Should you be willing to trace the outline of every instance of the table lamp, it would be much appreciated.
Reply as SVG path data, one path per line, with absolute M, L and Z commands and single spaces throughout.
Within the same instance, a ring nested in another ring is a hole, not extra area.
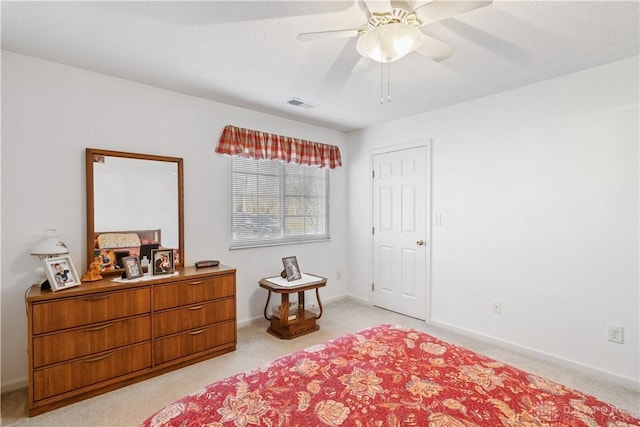
M 35 243 L 31 250 L 31 255 L 38 256 L 41 261 L 49 258 L 51 258 L 70 253 L 65 243 L 60 240 L 55 229 L 47 229 L 44 236 Z M 46 279 L 45 272 L 43 267 L 39 267 L 36 271 L 40 275 L 45 277 L 45 279 L 41 284 L 41 289 L 51 289 L 48 279 Z

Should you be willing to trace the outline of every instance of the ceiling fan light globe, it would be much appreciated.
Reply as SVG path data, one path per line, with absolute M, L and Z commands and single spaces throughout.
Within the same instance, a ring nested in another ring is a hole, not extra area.
M 380 26 L 370 30 L 360 36 L 356 46 L 358 52 L 363 56 L 382 63 L 390 63 L 398 60 L 410 53 L 419 47 L 422 41 L 422 34 L 418 29 L 402 23 L 393 23 Z

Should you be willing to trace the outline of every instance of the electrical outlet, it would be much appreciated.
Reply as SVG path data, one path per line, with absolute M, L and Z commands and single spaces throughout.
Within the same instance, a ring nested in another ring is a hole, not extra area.
M 342 279 L 341 278 L 341 271 L 336 271 L 336 280 Z
M 621 326 L 608 325 L 608 341 L 623 344 L 624 338 L 623 336 L 624 328 Z
M 501 301 L 495 300 L 493 300 L 491 308 L 493 313 L 501 313 Z

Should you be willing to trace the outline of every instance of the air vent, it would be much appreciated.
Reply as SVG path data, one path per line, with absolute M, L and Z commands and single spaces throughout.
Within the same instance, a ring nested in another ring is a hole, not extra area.
M 311 109 L 315 107 L 315 105 L 306 102 L 296 98 L 292 98 L 285 102 L 289 105 L 305 109 Z

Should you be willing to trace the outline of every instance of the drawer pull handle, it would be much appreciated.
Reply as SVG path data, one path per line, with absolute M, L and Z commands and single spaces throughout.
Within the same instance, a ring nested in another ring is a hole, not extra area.
M 204 305 L 200 305 L 202 306 L 193 307 L 189 307 L 188 310 L 199 310 L 204 308 Z
M 95 295 L 97 296 L 92 296 L 84 298 L 83 297 L 83 301 L 88 301 L 88 302 L 100 300 L 105 299 L 110 297 L 112 295 Z
M 193 282 L 189 282 L 188 284 L 193 285 L 199 285 L 203 283 L 205 283 L 205 281 L 197 281 Z
M 107 358 L 113 355 L 113 352 L 112 352 L 105 355 L 96 357 L 95 358 L 85 359 L 82 361 L 87 362 L 96 362 Z
M 208 329 L 206 328 L 198 331 L 189 332 L 188 334 L 191 335 L 197 335 L 202 333 L 206 331 Z
M 114 325 L 112 323 L 104 325 L 93 327 L 83 329 L 85 330 L 83 331 L 90 332 L 97 331 L 105 329 Z

